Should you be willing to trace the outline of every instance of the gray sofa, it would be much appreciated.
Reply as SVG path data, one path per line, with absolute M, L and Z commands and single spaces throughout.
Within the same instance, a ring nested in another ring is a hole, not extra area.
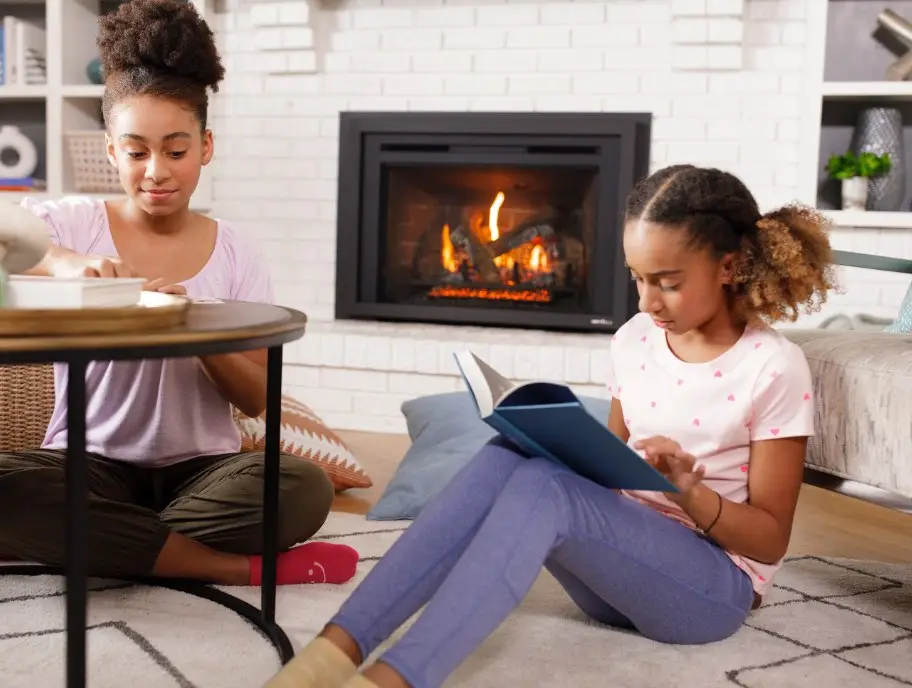
M 798 329 L 784 331 L 785 335 L 801 346 L 808 360 L 814 378 L 817 435 L 809 444 L 807 481 L 912 512 L 912 334 L 865 330 Z M 836 251 L 836 260 L 841 265 L 912 274 L 912 261 L 847 252 Z M 864 487 L 877 488 L 891 494 L 881 495 Z
M 809 443 L 808 468 L 839 478 L 882 489 L 912 501 L 912 335 L 859 331 L 795 330 L 785 332 L 786 336 L 800 345 L 808 360 L 814 379 L 817 436 Z M 808 481 L 827 487 L 843 487 L 836 483 L 810 475 Z

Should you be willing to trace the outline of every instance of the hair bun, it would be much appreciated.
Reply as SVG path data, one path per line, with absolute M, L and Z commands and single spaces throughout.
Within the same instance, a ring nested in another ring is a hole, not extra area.
M 189 80 L 217 92 L 219 83 L 224 77 L 225 71 L 218 54 L 213 32 L 191 3 L 178 0 L 130 0 L 99 19 L 100 32 L 97 41 L 101 63 L 106 78 L 112 74 L 140 70 L 158 74 L 168 74 Z

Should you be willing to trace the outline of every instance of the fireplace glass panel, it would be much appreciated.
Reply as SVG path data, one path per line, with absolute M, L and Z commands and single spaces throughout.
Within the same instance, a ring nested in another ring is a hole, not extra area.
M 585 313 L 591 310 L 590 262 L 597 225 L 597 167 L 567 166 L 532 167 L 384 165 L 382 191 L 384 202 L 378 297 L 388 303 L 519 309 L 545 309 L 565 313 Z

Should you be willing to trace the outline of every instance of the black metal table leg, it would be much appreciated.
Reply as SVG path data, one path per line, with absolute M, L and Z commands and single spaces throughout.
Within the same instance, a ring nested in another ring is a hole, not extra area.
M 264 624 L 272 627 L 275 623 L 276 587 L 276 563 L 278 543 L 279 456 L 281 416 L 281 396 L 283 353 L 282 345 L 268 348 L 267 377 L 267 398 L 265 423 L 263 535 L 261 609 Z
M 68 361 L 67 404 L 67 457 L 65 470 L 66 486 L 66 664 L 66 688 L 85 688 L 87 680 L 86 636 L 87 630 L 87 576 L 88 488 L 86 456 L 86 361 L 81 359 Z

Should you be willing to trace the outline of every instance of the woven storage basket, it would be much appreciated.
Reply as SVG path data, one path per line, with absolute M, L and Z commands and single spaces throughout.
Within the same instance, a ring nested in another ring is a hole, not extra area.
M 116 169 L 109 161 L 106 154 L 105 135 L 104 130 L 72 130 L 65 133 L 73 171 L 76 192 L 87 193 L 121 193 L 122 189 Z
M 54 407 L 54 390 L 53 367 L 49 363 L 35 365 L 0 365 L 0 452 L 22 451 L 39 448 L 44 438 Z

